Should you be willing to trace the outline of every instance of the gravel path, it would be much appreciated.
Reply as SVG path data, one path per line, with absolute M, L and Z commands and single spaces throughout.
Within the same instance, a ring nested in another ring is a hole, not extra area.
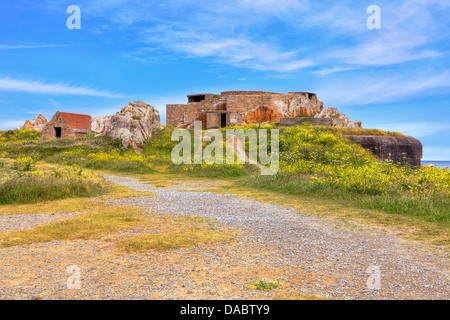
M 154 198 L 133 198 L 113 200 L 118 204 L 126 204 L 154 208 L 158 213 L 195 215 L 216 218 L 226 226 L 245 231 L 245 236 L 241 238 L 243 243 L 261 245 L 267 250 L 275 252 L 275 256 L 260 261 L 267 267 L 279 265 L 297 266 L 297 270 L 309 270 L 325 281 L 324 285 L 318 283 L 312 288 L 305 284 L 301 289 L 306 292 L 321 294 L 335 298 L 384 298 L 447 299 L 449 292 L 449 261 L 445 256 L 428 253 L 406 245 L 406 241 L 398 237 L 375 230 L 360 231 L 342 230 L 322 219 L 295 213 L 293 209 L 282 207 L 228 194 L 216 194 L 211 192 L 179 191 L 188 189 L 183 184 L 169 188 L 156 188 L 143 184 L 134 179 L 111 176 L 104 177 L 111 182 L 137 190 L 157 192 Z M 380 290 L 368 289 L 367 284 L 369 277 L 368 268 L 380 272 Z
M 65 219 L 75 216 L 80 213 L 60 213 L 56 214 L 22 214 L 4 215 L 0 215 L 0 232 L 21 230 L 30 229 L 40 224 L 53 221 Z
M 0 249 L 0 299 L 270 299 L 305 294 L 314 294 L 332 298 L 359 299 L 448 299 L 449 287 L 449 260 L 444 254 L 426 252 L 403 239 L 374 229 L 355 231 L 332 223 L 325 219 L 299 214 L 292 209 L 226 194 L 201 191 L 215 186 L 210 182 L 177 181 L 169 183 L 165 188 L 143 183 L 131 178 L 111 176 L 104 176 L 109 181 L 137 190 L 154 192 L 155 196 L 108 200 L 109 205 L 130 205 L 148 208 L 149 212 L 171 215 L 192 215 L 216 218 L 222 225 L 240 230 L 238 242 L 172 250 L 165 252 L 145 252 L 129 255 L 115 249 L 114 243 L 98 241 L 59 241 Z M 282 275 L 282 287 L 268 292 L 248 288 L 246 281 L 262 278 L 273 281 Z M 81 289 L 67 289 L 67 266 L 76 265 L 81 269 Z M 368 287 L 369 267 L 380 272 L 380 288 Z

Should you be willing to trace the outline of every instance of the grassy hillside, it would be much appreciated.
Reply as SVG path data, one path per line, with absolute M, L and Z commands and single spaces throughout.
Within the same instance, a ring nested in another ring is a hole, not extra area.
M 143 153 L 137 154 L 131 149 L 124 149 L 120 141 L 104 137 L 87 136 L 83 139 L 39 141 L 35 139 L 19 139 L 21 133 L 0 141 L 0 156 L 18 162 L 25 157 L 38 161 L 72 167 L 138 174 L 166 173 L 186 176 L 228 179 L 233 179 L 235 185 L 262 191 L 333 202 L 350 207 L 375 210 L 391 215 L 399 215 L 413 217 L 421 223 L 429 223 L 436 224 L 448 230 L 450 211 L 450 170 L 431 167 L 417 168 L 403 167 L 388 161 L 381 161 L 358 145 L 351 142 L 342 136 L 351 133 L 347 130 L 323 127 L 304 126 L 280 129 L 280 165 L 279 172 L 272 176 L 261 176 L 259 167 L 252 165 L 239 165 L 197 164 L 175 166 L 171 160 L 171 150 L 178 142 L 171 141 L 171 134 L 174 129 L 168 126 L 146 143 Z M 3 178 L 0 189 L 5 190 L 10 188 Z M 396 135 L 376 130 L 377 135 Z M 351 130 L 353 134 L 362 134 L 363 130 Z M 242 129 L 259 128 L 256 126 L 250 126 Z M 263 126 L 269 130 L 273 126 Z M 27 133 L 26 137 L 34 135 Z M 247 142 L 246 146 L 247 152 L 249 147 Z

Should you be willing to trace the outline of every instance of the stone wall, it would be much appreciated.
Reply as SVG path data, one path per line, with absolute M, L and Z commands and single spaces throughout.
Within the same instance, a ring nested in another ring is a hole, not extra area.
M 210 99 L 206 100 L 203 100 L 199 102 L 192 102 L 185 104 L 166 104 L 166 124 L 174 126 L 187 126 L 192 124 L 196 119 L 201 121 L 202 113 L 206 111 L 211 110 L 218 99 Z
M 423 149 L 421 142 L 414 138 L 408 136 L 404 137 L 369 136 L 365 135 L 345 135 L 345 137 L 354 142 L 369 150 L 375 155 L 382 159 L 389 159 L 397 163 L 405 164 L 405 162 L 409 163 L 412 166 L 420 166 Z
M 188 102 L 199 102 L 205 100 L 210 100 L 214 98 L 214 94 L 196 94 L 192 95 L 188 95 Z
M 166 107 L 166 124 L 171 125 L 176 127 L 178 125 L 182 118 L 186 104 L 167 104 Z
M 222 96 L 237 95 L 264 95 L 277 94 L 272 92 L 258 91 L 226 91 L 221 93 Z
M 294 117 L 299 115 L 312 116 L 321 112 L 323 108 L 323 103 L 317 100 L 317 98 L 314 94 L 302 93 L 291 94 L 275 94 L 253 95 L 231 95 L 227 96 L 227 109 L 229 112 L 244 113 L 262 106 L 270 107 L 279 118 L 286 117 Z M 309 97 L 314 98 L 310 101 Z
M 206 115 L 206 127 L 207 129 L 212 128 L 220 128 L 221 126 L 221 113 L 211 112 L 207 112 Z
M 45 126 L 42 130 L 40 135 L 41 139 L 55 138 L 55 128 L 58 127 L 62 128 L 61 137 L 63 139 L 72 139 L 83 136 L 86 134 L 77 133 L 73 130 L 65 119 L 57 112 L 51 120 Z
M 228 124 L 237 125 L 246 125 L 252 123 L 273 122 L 277 122 L 284 117 L 307 116 L 313 116 L 319 114 L 323 109 L 323 103 L 318 100 L 315 94 L 304 92 L 286 94 L 257 91 L 223 91 L 221 96 L 215 96 L 211 94 L 191 95 L 188 96 L 189 102 L 186 104 L 168 104 L 166 107 L 166 123 L 173 126 L 183 128 L 192 127 L 193 122 L 197 120 L 201 120 L 204 127 L 211 127 L 207 123 L 207 117 L 203 113 L 207 111 L 213 111 L 220 110 L 230 112 Z M 193 102 L 196 97 L 206 98 L 205 100 Z

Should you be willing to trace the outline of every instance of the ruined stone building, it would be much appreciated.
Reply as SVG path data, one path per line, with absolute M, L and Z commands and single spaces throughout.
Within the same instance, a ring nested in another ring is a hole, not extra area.
M 53 117 L 45 126 L 42 130 L 40 135 L 41 139 L 55 138 L 72 139 L 82 137 L 88 133 L 89 133 L 90 123 L 92 119 L 90 115 L 80 114 L 61 112 L 57 111 Z
M 281 118 L 292 117 L 312 117 L 319 114 L 323 108 L 323 104 L 314 93 L 302 92 L 294 92 L 286 94 L 257 91 L 229 91 L 223 92 L 219 95 L 209 94 L 200 94 L 188 95 L 188 104 L 166 104 L 166 123 L 173 126 L 181 128 L 191 128 L 194 121 L 201 121 L 204 128 L 221 127 L 239 125 L 245 125 L 253 123 L 274 122 L 279 122 Z

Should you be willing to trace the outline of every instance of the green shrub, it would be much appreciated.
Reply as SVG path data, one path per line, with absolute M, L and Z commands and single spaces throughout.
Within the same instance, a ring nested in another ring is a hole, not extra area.
M 35 141 L 40 139 L 40 132 L 32 130 L 19 130 L 15 129 L 17 130 L 8 130 L 0 132 L 0 141 Z
M 99 195 L 105 193 L 107 189 L 107 185 L 104 181 L 97 179 L 88 179 L 78 176 L 64 177 L 60 175 L 53 176 L 49 175 L 44 176 L 26 175 L 2 181 L 0 184 L 0 205 L 11 204 L 22 204 L 61 199 L 76 197 L 89 197 Z

